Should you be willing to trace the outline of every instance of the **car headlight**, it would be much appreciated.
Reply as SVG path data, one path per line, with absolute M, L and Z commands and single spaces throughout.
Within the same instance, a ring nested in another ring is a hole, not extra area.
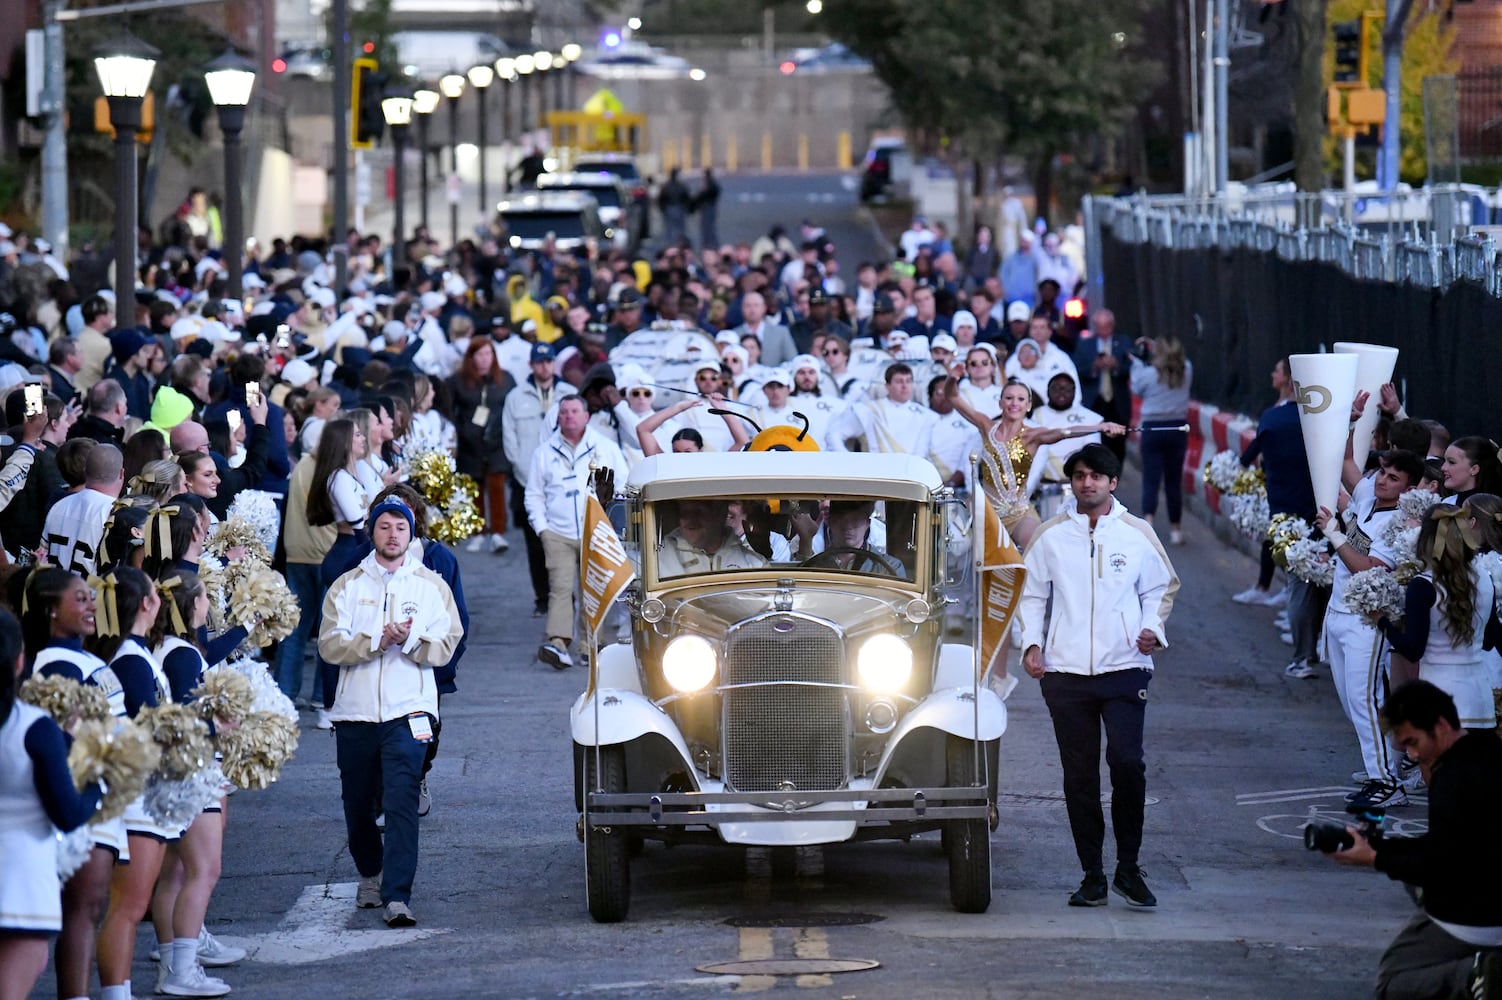
M 899 689 L 906 685 L 912 672 L 913 656 L 909 645 L 897 636 L 887 633 L 871 636 L 860 648 L 857 657 L 857 668 L 862 683 L 869 688 L 881 691 L 890 691 Z
M 673 639 L 665 649 L 662 662 L 663 675 L 670 685 L 678 691 L 687 693 L 701 690 L 713 681 L 717 667 L 715 650 L 709 641 L 699 636 L 685 635 Z

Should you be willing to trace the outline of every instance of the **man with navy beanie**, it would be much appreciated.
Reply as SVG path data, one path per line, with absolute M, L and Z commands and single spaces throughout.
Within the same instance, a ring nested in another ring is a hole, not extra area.
M 419 792 L 427 749 L 436 736 L 438 704 L 435 670 L 448 665 L 464 633 L 452 592 L 439 575 L 422 565 L 421 550 L 412 546 L 415 524 L 414 511 L 398 498 L 388 497 L 371 508 L 367 517 L 373 550 L 358 566 L 338 578 L 324 599 L 318 650 L 325 660 L 340 667 L 337 693 L 330 715 L 334 725 L 349 849 L 360 876 L 355 905 L 360 908 L 383 908 L 383 921 L 392 928 L 416 925 L 410 902 L 417 864 Z M 386 816 L 384 841 L 375 819 L 382 810 Z

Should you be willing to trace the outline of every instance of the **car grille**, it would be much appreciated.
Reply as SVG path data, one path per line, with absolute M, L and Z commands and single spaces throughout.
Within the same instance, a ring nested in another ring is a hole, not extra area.
M 831 626 L 798 616 L 774 615 L 749 623 L 732 632 L 727 644 L 723 678 L 726 685 L 759 685 L 726 691 L 724 701 L 725 776 L 730 788 L 741 791 L 826 790 L 841 788 L 846 781 L 849 738 L 846 693 L 841 687 L 808 687 L 794 682 L 840 685 L 843 681 L 844 645 L 841 636 Z

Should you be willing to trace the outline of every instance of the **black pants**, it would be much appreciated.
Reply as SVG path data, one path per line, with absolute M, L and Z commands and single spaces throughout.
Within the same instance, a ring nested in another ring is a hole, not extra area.
M 1059 748 L 1067 810 L 1080 864 L 1085 872 L 1104 872 L 1102 855 L 1105 826 L 1100 793 L 1099 764 L 1102 724 L 1107 738 L 1106 757 L 1112 788 L 1111 810 L 1118 866 L 1136 867 L 1141 846 L 1145 797 L 1145 766 L 1143 752 L 1144 721 L 1151 670 L 1131 669 L 1092 675 L 1049 672 L 1042 677 L 1041 688 L 1052 719 Z
M 535 604 L 542 607 L 547 606 L 549 590 L 545 556 L 541 540 L 531 525 L 525 510 L 525 489 L 514 475 L 510 483 L 511 490 L 510 503 L 513 522 L 522 525 Z

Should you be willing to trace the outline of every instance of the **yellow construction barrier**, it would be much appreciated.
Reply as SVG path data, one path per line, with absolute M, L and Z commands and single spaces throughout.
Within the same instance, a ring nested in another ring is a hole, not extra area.
M 762 136 L 761 145 L 761 167 L 763 171 L 770 171 L 772 168 L 773 156 L 773 142 L 770 132 L 764 132 Z
M 841 131 L 838 136 L 837 164 L 840 169 L 847 170 L 852 169 L 853 164 L 852 140 L 850 131 Z

